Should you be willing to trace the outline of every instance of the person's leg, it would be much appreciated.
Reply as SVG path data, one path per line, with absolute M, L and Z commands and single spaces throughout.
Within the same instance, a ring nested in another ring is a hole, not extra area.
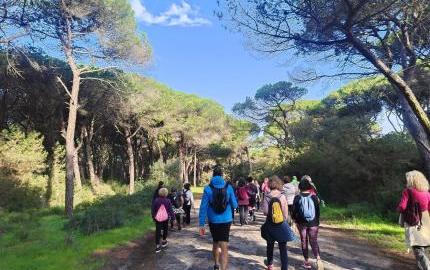
M 243 210 L 244 212 L 244 206 L 242 205 L 240 205 L 239 208 L 240 224 L 243 225 L 244 221 L 244 215 Z
M 417 265 L 419 270 L 426 270 L 430 269 L 430 263 L 428 255 L 426 253 L 425 247 L 416 246 L 412 246 L 413 250 L 416 259 Z
M 317 226 L 313 226 L 315 227 L 309 227 L 308 230 L 308 234 L 310 245 L 311 246 L 314 257 L 319 260 L 320 258 L 320 251 L 318 243 L 318 235 L 319 227 Z
M 186 212 L 186 224 L 189 225 L 190 225 L 191 221 L 190 223 L 191 217 L 190 218 L 191 212 L 191 205 L 187 205 L 186 208 L 187 209 Z
M 178 230 L 181 230 L 181 215 L 179 214 L 177 214 L 175 215 L 178 228 Z
M 281 262 L 281 270 L 288 270 L 288 259 L 287 246 L 287 242 L 280 242 L 282 243 L 278 243 L 279 248 L 280 252 Z
M 232 221 L 234 225 L 235 223 L 235 219 L 234 215 L 235 213 L 234 214 L 235 210 L 232 206 L 231 208 L 232 216 Z
M 222 241 L 218 242 L 218 243 L 221 250 L 220 257 L 220 269 L 223 270 L 227 270 L 228 262 L 228 242 L 225 242 Z
M 156 223 L 155 239 L 155 242 L 157 246 L 160 244 L 161 232 L 161 223 L 156 221 L 155 223 Z
M 248 224 L 248 216 L 249 210 L 247 209 L 249 209 L 248 205 L 245 205 L 244 208 L 244 218 L 245 224 Z
M 307 227 L 299 225 L 297 225 L 300 235 L 301 241 L 301 245 L 303 256 L 306 262 L 307 261 L 308 261 L 309 256 L 308 255 L 308 240 L 307 231 Z
M 220 249 L 219 242 L 213 242 L 213 247 L 212 251 L 214 262 L 215 265 L 219 266 L 220 264 Z
M 167 238 L 168 234 L 168 221 L 163 222 L 161 223 L 163 232 L 162 239 L 163 237 L 163 242 L 165 242 Z
M 267 266 L 269 266 L 273 264 L 273 256 L 274 246 L 274 242 L 267 241 L 266 253 L 267 259 Z

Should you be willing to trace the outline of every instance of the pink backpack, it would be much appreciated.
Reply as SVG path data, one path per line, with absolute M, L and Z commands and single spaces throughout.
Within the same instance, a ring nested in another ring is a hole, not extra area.
M 161 204 L 161 205 L 158 210 L 155 217 L 155 220 L 159 222 L 163 222 L 167 220 L 168 220 L 168 214 L 166 209 L 164 205 L 165 204 Z

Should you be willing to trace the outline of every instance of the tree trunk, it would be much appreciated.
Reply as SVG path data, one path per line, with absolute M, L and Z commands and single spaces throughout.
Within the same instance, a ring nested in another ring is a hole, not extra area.
M 179 150 L 178 148 L 179 156 L 179 178 L 178 180 L 182 183 L 184 182 L 185 166 L 185 145 L 183 136 L 181 133 L 181 139 L 179 143 Z
M 128 159 L 129 175 L 129 194 L 133 194 L 134 192 L 135 178 L 135 164 L 133 147 L 132 142 L 132 138 L 129 130 L 127 129 L 126 128 L 125 134 L 126 138 L 127 150 Z
M 75 183 L 78 190 L 81 190 L 82 188 L 82 183 L 80 170 L 79 161 L 79 155 L 78 151 L 75 151 L 75 154 L 73 160 L 73 172 L 74 170 Z
M 410 87 L 406 81 L 395 72 L 388 67 L 383 61 L 376 56 L 364 45 L 360 41 L 354 37 L 352 33 L 348 33 L 348 36 L 353 46 L 367 59 L 387 78 L 389 82 L 397 88 L 399 92 L 399 94 L 403 96 L 409 105 L 411 110 L 421 125 L 425 133 L 430 137 L 430 120 L 426 113 L 417 99 L 415 95 Z
M 245 150 L 246 154 L 249 167 L 249 173 L 252 174 L 253 169 L 252 167 L 252 163 L 250 157 L 249 149 L 247 145 L 245 148 Z
M 74 139 L 78 107 L 78 99 L 80 83 L 80 74 L 72 59 L 70 64 L 73 75 L 72 89 L 69 104 L 68 123 L 67 121 L 66 135 L 65 139 L 66 143 L 66 173 L 65 196 L 65 210 L 66 214 L 69 218 L 73 216 L 74 190 L 74 167 L 75 145 Z
M 90 183 L 94 191 L 99 184 L 99 179 L 95 172 L 94 163 L 94 158 L 92 146 L 91 146 L 94 134 L 94 122 L 92 122 L 89 130 L 85 127 L 84 126 L 83 130 L 85 134 L 85 150 L 87 159 L 86 160 L 88 172 L 90 180 Z
M 196 150 L 194 150 L 194 161 L 193 176 L 193 184 L 195 188 L 197 185 L 197 157 Z

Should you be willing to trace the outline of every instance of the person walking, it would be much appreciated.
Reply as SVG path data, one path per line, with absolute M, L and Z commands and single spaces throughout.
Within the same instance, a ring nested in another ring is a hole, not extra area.
M 216 166 L 213 171 L 213 176 L 209 185 L 205 186 L 201 202 L 199 213 L 199 223 L 200 227 L 199 232 L 201 236 L 204 236 L 206 219 L 208 220 L 210 230 L 213 240 L 212 252 L 214 261 L 214 270 L 226 270 L 228 263 L 228 246 L 232 216 L 232 208 L 234 209 L 238 207 L 237 201 L 235 197 L 233 189 L 223 178 L 223 173 L 220 166 Z
M 247 179 L 247 187 L 249 198 L 249 202 L 248 209 L 250 217 L 253 220 L 251 221 L 256 221 L 256 217 L 255 214 L 257 202 L 257 197 L 259 192 L 258 187 L 254 184 L 254 180 L 252 176 L 248 176 Z
M 239 208 L 240 224 L 242 227 L 244 224 L 248 224 L 247 218 L 248 214 L 249 200 L 250 202 L 249 191 L 247 186 L 246 185 L 245 180 L 242 176 L 239 180 L 238 187 L 236 193 L 236 194 L 238 201 Z
M 429 183 L 425 176 L 420 172 L 415 170 L 406 173 L 406 186 L 402 193 L 402 195 L 397 209 L 401 213 L 400 220 L 401 224 L 405 229 L 406 244 L 412 249 L 415 256 L 417 265 L 419 270 L 426 270 L 430 269 L 430 260 L 429 256 L 430 248 L 430 221 L 429 210 L 430 204 Z
M 182 207 L 183 207 L 183 196 L 182 198 L 180 191 L 179 193 L 175 187 L 173 187 L 170 194 L 168 195 L 168 199 L 169 199 L 172 205 L 174 214 L 175 214 L 175 219 L 171 219 L 170 222 L 171 228 L 173 231 L 175 220 L 178 227 L 178 231 L 182 229 L 181 224 L 181 216 L 185 214 L 185 213 Z
M 266 220 L 261 229 L 261 234 L 267 243 L 266 251 L 267 259 L 265 260 L 265 264 L 268 270 L 273 269 L 273 255 L 275 242 L 278 242 L 281 260 L 281 270 L 288 270 L 288 263 L 287 242 L 292 241 L 295 239 L 293 232 L 287 222 L 288 214 L 288 206 L 286 197 L 282 193 L 282 181 L 276 176 L 272 176 L 268 182 L 268 186 L 270 190 L 265 196 L 262 203 L 262 209 L 265 216 L 266 214 Z
M 299 194 L 299 192 L 298 185 L 296 185 L 292 183 L 292 179 L 288 176 L 286 176 L 283 180 L 284 183 L 283 188 L 283 194 L 284 194 L 286 198 L 288 203 L 289 217 L 288 221 L 290 225 L 291 227 L 293 222 L 292 216 L 293 212 L 293 205 L 295 196 Z
M 323 270 L 324 268 L 320 255 L 320 251 L 318 243 L 318 237 L 320 213 L 319 200 L 316 195 L 312 194 L 313 187 L 308 179 L 305 178 L 300 181 L 299 186 L 300 193 L 295 196 L 293 204 L 293 217 L 299 231 L 301 240 L 301 246 L 304 259 L 303 267 L 310 270 L 312 267 L 309 259 L 308 242 L 310 243 L 314 257 L 316 258 L 317 270 Z
M 195 207 L 194 206 L 194 199 L 192 191 L 189 189 L 191 189 L 191 185 L 189 183 L 185 183 L 184 186 L 182 193 L 183 201 L 183 209 L 185 213 L 185 215 L 183 221 L 184 225 L 190 225 L 191 221 L 191 208 Z
M 161 188 L 158 193 L 158 197 L 153 201 L 151 210 L 153 219 L 156 225 L 155 238 L 156 247 L 155 252 L 157 253 L 161 252 L 162 248 L 166 248 L 168 244 L 167 240 L 168 232 L 168 224 L 169 218 L 174 219 L 175 217 L 172 206 L 170 200 L 166 198 L 168 196 L 168 192 L 167 188 Z M 162 242 L 160 242 L 162 236 Z

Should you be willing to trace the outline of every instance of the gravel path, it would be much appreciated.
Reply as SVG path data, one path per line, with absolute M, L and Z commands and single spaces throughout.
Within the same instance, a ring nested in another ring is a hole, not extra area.
M 170 232 L 168 239 L 169 243 L 169 248 L 158 254 L 154 253 L 153 237 L 150 236 L 113 250 L 102 256 L 111 260 L 102 270 L 159 270 L 207 270 L 212 269 L 211 242 L 210 232 L 204 237 L 199 237 L 197 226 L 191 226 L 180 231 Z M 415 270 L 414 262 L 410 256 L 385 252 L 363 240 L 352 237 L 347 231 L 322 225 L 320 230 L 319 239 L 321 256 L 325 263 L 325 269 L 330 270 L 348 269 L 361 270 L 379 270 L 383 269 L 402 270 Z M 230 241 L 230 270 L 250 270 L 265 269 L 263 263 L 265 256 L 265 242 L 260 236 L 260 227 L 264 218 L 261 213 L 257 213 L 257 222 L 244 226 L 232 226 Z M 289 269 L 302 269 L 302 257 L 299 243 L 289 243 Z M 279 254 L 275 245 L 275 270 L 279 263 Z M 195 213 L 191 224 L 197 224 L 197 219 Z

